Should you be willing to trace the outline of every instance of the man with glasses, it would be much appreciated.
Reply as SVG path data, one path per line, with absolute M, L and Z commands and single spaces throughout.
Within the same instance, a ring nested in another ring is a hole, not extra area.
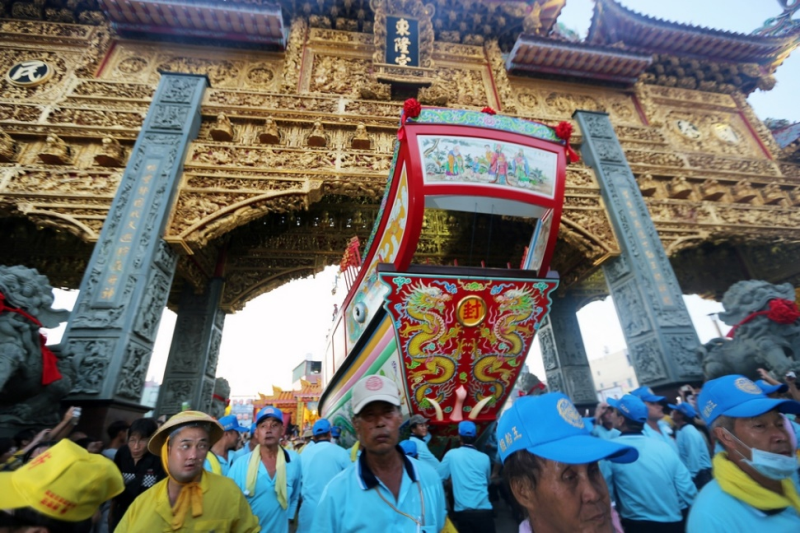
M 439 533 L 445 525 L 446 509 L 442 482 L 437 472 L 426 464 L 406 456 L 398 445 L 402 420 L 400 396 L 397 384 L 389 378 L 372 374 L 353 385 L 351 402 L 354 415 L 353 425 L 358 437 L 361 453 L 352 465 L 332 479 L 324 490 L 315 514 L 312 530 L 316 533 L 328 532 L 343 533 L 362 531 L 402 533 Z
M 247 533 L 260 531 L 258 522 L 241 492 L 232 481 L 222 476 L 206 473 L 203 468 L 205 457 L 211 447 L 222 435 L 223 429 L 215 419 L 205 413 L 194 411 L 184 411 L 172 417 L 159 428 L 148 443 L 148 451 L 160 457 L 168 477 L 139 496 L 128 509 L 116 530 L 116 533 L 170 531 L 205 531 Z

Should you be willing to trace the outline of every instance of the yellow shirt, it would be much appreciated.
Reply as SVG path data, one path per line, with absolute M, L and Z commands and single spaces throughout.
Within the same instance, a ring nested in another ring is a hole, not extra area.
M 231 479 L 208 472 L 204 472 L 199 483 L 203 493 L 203 514 L 197 518 L 193 517 L 191 511 L 187 513 L 181 531 L 187 532 L 222 533 L 256 533 L 261 531 L 257 520 L 241 491 Z M 148 533 L 171 532 L 172 513 L 167 490 L 168 478 L 161 481 L 136 498 L 123 517 L 114 533 Z

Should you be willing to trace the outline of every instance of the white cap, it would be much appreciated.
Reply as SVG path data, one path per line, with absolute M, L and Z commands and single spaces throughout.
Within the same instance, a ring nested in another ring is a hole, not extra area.
M 372 375 L 361 379 L 353 386 L 351 399 L 354 415 L 359 414 L 363 408 L 370 403 L 377 401 L 383 401 L 399 407 L 401 405 L 400 400 L 400 392 L 395 382 L 388 378 L 380 375 Z

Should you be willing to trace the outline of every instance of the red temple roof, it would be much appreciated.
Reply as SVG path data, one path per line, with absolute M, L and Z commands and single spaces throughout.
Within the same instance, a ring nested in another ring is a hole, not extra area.
M 522 71 L 579 78 L 587 78 L 629 84 L 634 84 L 652 61 L 651 56 L 624 51 L 615 48 L 556 40 L 524 34 L 518 39 L 508 58 L 507 69 L 513 72 Z
M 115 30 L 123 34 L 130 33 L 157 33 L 169 35 L 195 37 L 276 45 L 280 47 L 285 47 L 284 27 L 281 7 L 277 5 L 243 4 L 197 0 L 99 0 L 100 6 L 112 23 Z
M 800 30 L 796 29 L 782 35 L 749 35 L 672 22 L 641 14 L 624 7 L 614 0 L 597 0 L 587 40 L 588 43 L 602 45 L 624 44 L 627 49 L 639 52 L 662 54 L 724 62 L 755 63 L 765 66 L 777 66 L 799 45 Z

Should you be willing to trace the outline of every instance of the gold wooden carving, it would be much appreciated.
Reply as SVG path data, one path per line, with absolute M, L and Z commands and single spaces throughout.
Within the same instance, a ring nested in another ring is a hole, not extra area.
M 230 272 L 223 297 L 227 310 L 239 309 L 253 296 L 336 262 L 349 238 L 356 234 L 366 239 L 385 188 L 402 102 L 389 101 L 388 86 L 371 78 L 376 35 L 343 31 L 334 17 L 326 27 L 311 27 L 302 17 L 294 19 L 284 54 L 180 45 L 165 47 L 143 42 L 117 41 L 112 49 L 110 28 L 26 21 L 0 20 L 0 56 L 6 64 L 34 57 L 57 66 L 53 78 L 42 86 L 25 89 L 0 84 L 0 184 L 0 210 L 93 242 L 98 236 L 113 199 L 121 172 L 106 165 L 123 166 L 148 110 L 162 68 L 204 73 L 213 80 L 203 102 L 200 135 L 191 145 L 165 237 L 187 258 L 179 261 L 179 276 L 200 289 L 213 271 L 221 239 L 229 240 L 237 267 Z M 667 252 L 680 253 L 703 243 L 786 243 L 800 240 L 800 165 L 770 158 L 782 153 L 742 95 L 640 84 L 630 90 L 507 76 L 498 44 L 462 35 L 461 42 L 433 41 L 430 51 L 432 86 L 420 92 L 420 98 L 454 107 L 479 109 L 487 104 L 506 113 L 552 124 L 568 119 L 576 108 L 608 112 Z M 568 167 L 564 218 L 554 264 L 570 287 L 596 279 L 597 267 L 620 251 L 592 172 L 580 163 Z M 674 127 L 679 119 L 698 126 L 699 139 L 689 139 Z M 263 229 L 262 221 L 276 227 L 264 236 L 248 228 L 255 221 Z M 442 243 L 424 242 L 434 263 Z M 281 232 L 291 223 L 300 232 L 293 238 Z M 314 145 L 321 131 L 324 145 Z

